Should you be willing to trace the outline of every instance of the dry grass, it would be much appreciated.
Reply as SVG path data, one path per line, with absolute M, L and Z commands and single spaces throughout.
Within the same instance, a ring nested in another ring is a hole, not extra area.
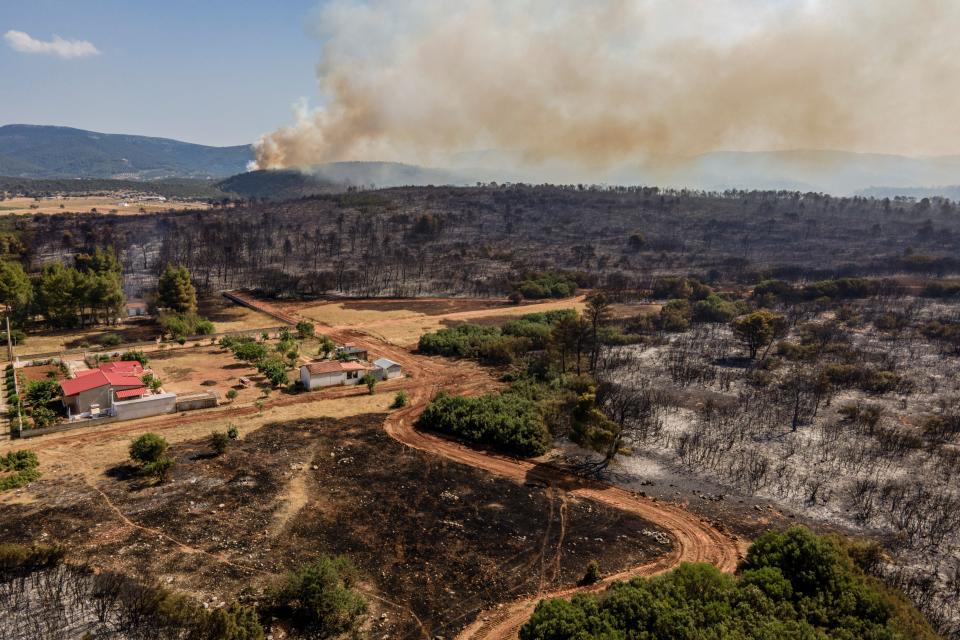
M 582 297 L 518 306 L 486 301 L 490 306 L 448 313 L 425 313 L 414 310 L 416 301 L 410 301 L 413 309 L 376 310 L 371 308 L 351 308 L 351 303 L 334 302 L 312 306 L 297 310 L 304 316 L 331 327 L 358 329 L 391 344 L 407 347 L 417 343 L 421 335 L 438 329 L 452 322 L 481 322 L 486 318 L 507 318 L 557 309 L 584 309 L 585 303 Z
M 138 202 L 134 200 L 125 201 L 117 196 L 65 196 L 56 198 L 35 200 L 31 197 L 23 197 L 9 198 L 0 202 L 0 215 L 35 214 L 59 214 L 72 212 L 89 213 L 93 215 L 109 213 L 120 215 L 135 215 L 141 213 L 140 209 L 144 208 L 144 213 L 159 213 L 171 210 L 198 209 L 208 209 L 209 205 L 202 202 L 168 200 L 163 202 L 153 201 Z M 119 204 L 126 201 L 129 206 L 124 207 Z M 97 209 L 97 214 L 90 213 L 93 208 Z
M 232 425 L 238 428 L 241 438 L 269 423 L 281 423 L 313 418 L 341 418 L 388 411 L 395 397 L 391 391 L 376 394 L 327 399 L 317 398 L 316 402 L 264 408 L 262 412 L 236 419 L 221 413 L 195 412 L 195 419 L 185 424 L 163 429 L 160 433 L 169 443 L 173 444 L 205 437 L 214 431 L 225 431 Z M 168 414 L 124 423 L 138 427 L 133 434 L 128 430 L 115 434 L 105 431 L 100 438 L 90 429 L 90 437 L 81 442 L 57 442 L 57 434 L 29 440 L 26 446 L 38 454 L 44 478 L 73 476 L 77 471 L 75 460 L 80 457 L 93 477 L 99 478 L 106 470 L 123 463 L 128 459 L 130 442 L 139 434 L 151 431 L 151 424 L 170 419 Z M 0 497 L 2 503 L 31 501 L 20 494 L 25 492 L 8 492 Z M 0 448 L 0 452 L 24 447 L 24 442 L 14 442 Z M 72 431 L 70 436 L 81 432 Z

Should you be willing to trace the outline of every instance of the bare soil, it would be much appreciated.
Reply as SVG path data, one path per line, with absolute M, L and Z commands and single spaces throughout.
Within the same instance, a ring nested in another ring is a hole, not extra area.
M 172 447 L 177 463 L 170 483 L 150 486 L 123 465 L 112 468 L 106 477 L 42 480 L 30 486 L 31 499 L 0 506 L 0 541 L 59 541 L 75 547 L 94 565 L 152 578 L 210 601 L 229 600 L 245 590 L 253 599 L 279 575 L 323 553 L 346 553 L 360 566 L 375 613 L 388 613 L 385 623 L 374 622 L 393 637 L 451 636 L 483 609 L 506 600 L 571 585 L 581 577 L 590 559 L 598 559 L 606 573 L 651 561 L 671 548 L 657 541 L 663 530 L 631 514 L 585 499 L 564 495 L 540 482 L 520 483 L 404 446 L 382 431 L 383 413 L 342 420 L 318 419 L 269 424 L 247 435 L 222 457 L 212 458 L 204 440 L 186 442 Z
M 46 380 L 51 378 L 50 374 L 52 373 L 55 380 L 61 380 L 63 376 L 59 366 L 47 364 L 48 365 L 39 365 L 24 367 L 21 370 L 25 383 L 36 381 Z

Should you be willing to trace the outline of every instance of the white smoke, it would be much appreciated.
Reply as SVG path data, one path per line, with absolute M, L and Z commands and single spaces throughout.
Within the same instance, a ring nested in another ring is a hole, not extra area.
M 334 0 L 320 11 L 316 28 L 325 45 L 317 70 L 322 106 L 311 111 L 301 103 L 294 124 L 264 136 L 257 144 L 257 163 L 262 168 L 301 166 L 330 161 L 367 159 L 446 163 L 458 153 L 480 149 L 506 150 L 529 165 L 560 160 L 594 170 L 629 161 L 663 162 L 718 149 L 811 149 L 828 148 L 913 154 L 939 154 L 960 152 L 960 121 L 954 112 L 960 97 L 960 5 L 956 0 L 597 0 L 424 0 L 416 2 Z

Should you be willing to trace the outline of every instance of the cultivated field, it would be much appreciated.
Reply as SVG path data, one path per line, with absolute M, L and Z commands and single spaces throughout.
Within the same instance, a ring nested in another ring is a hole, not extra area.
M 518 305 L 514 305 L 500 300 L 480 299 L 420 299 L 333 301 L 318 303 L 282 303 L 275 305 L 286 312 L 300 315 L 333 330 L 353 329 L 361 331 L 390 344 L 406 347 L 414 346 L 421 335 L 444 326 L 466 322 L 501 322 L 520 315 L 557 309 L 583 309 L 584 297 L 579 298 Z
M 157 213 L 190 209 L 207 209 L 210 205 L 199 201 L 182 201 L 169 199 L 165 201 L 151 200 L 123 199 L 120 194 L 105 196 L 68 196 L 36 198 L 30 197 L 13 197 L 0 201 L 0 217 L 7 215 L 81 213 L 95 215 L 100 214 L 133 215 L 148 213 Z

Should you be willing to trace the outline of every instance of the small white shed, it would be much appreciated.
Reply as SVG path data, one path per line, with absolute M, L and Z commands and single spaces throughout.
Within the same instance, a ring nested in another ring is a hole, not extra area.
M 398 378 L 403 375 L 401 365 L 386 358 L 379 358 L 373 362 L 374 368 L 374 374 L 378 379 L 382 380 Z

